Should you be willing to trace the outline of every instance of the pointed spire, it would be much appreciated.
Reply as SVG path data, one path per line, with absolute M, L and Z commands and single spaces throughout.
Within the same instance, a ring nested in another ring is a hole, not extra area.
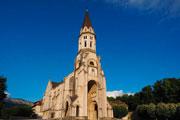
M 91 21 L 90 21 L 88 9 L 86 9 L 85 15 L 82 27 L 83 29 L 85 26 L 89 28 L 90 27 L 92 27 Z

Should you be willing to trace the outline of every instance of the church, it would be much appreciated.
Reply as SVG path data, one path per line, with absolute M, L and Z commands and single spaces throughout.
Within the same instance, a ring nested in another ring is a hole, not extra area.
M 88 11 L 86 11 L 83 23 L 80 31 L 78 43 L 78 50 L 74 65 L 74 71 L 64 78 L 63 82 L 57 82 L 49 81 L 45 92 L 43 97 L 41 101 L 37 103 L 34 107 L 35 112 L 39 115 L 44 119 L 72 120 L 111 120 L 113 117 L 113 111 L 111 106 L 107 100 L 106 91 L 106 81 L 104 73 L 102 69 L 100 61 L 100 57 L 96 53 L 96 35 L 90 20 Z

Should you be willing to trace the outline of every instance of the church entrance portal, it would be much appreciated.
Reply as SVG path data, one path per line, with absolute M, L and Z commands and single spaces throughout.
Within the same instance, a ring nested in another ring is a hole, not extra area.
M 96 101 L 97 99 L 96 100 L 97 96 L 97 85 L 95 81 L 93 80 L 92 80 L 88 82 L 88 120 L 98 120 L 98 105 Z

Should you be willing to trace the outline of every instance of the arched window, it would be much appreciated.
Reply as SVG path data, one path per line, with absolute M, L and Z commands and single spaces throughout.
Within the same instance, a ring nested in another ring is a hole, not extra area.
M 69 81 L 69 89 L 70 91 L 74 96 L 75 92 L 75 81 L 74 77 L 71 77 Z
M 51 114 L 51 118 L 54 118 L 55 114 L 53 111 Z
M 80 116 L 79 115 L 79 106 L 77 104 L 76 109 L 76 117 Z
M 87 36 L 84 36 L 84 39 L 87 39 Z
M 84 46 L 86 47 L 87 46 L 87 42 L 85 40 Z
M 92 47 L 92 41 L 90 41 L 90 47 Z
M 93 38 L 91 35 L 90 37 L 91 41 Z
M 93 65 L 94 67 L 94 62 L 92 61 L 91 60 L 90 65 Z

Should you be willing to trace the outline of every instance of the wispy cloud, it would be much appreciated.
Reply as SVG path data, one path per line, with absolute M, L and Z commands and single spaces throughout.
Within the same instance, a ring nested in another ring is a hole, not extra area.
M 107 96 L 110 97 L 116 98 L 116 97 L 124 95 L 124 94 L 133 95 L 135 93 L 124 93 L 123 90 L 116 90 L 112 91 L 107 91 Z
M 124 7 L 127 8 L 129 7 L 144 11 L 149 11 L 147 12 L 154 13 L 152 12 L 156 13 L 156 12 L 160 13 L 164 16 L 174 17 L 179 16 L 180 16 L 180 0 L 101 0 L 104 1 L 106 3 L 115 5 L 116 6 Z

